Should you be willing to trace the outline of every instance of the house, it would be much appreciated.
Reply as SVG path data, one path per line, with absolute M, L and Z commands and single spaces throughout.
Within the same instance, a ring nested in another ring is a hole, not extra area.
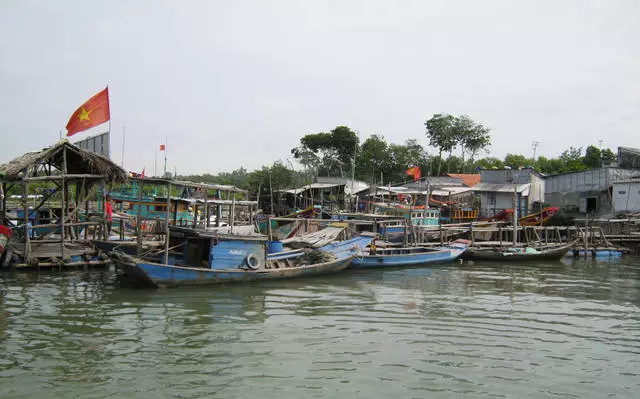
M 599 215 L 608 215 L 614 212 L 614 207 L 612 206 L 611 189 L 614 183 L 626 181 L 639 174 L 638 170 L 615 167 L 604 167 L 595 169 L 545 176 L 545 194 L 546 202 L 553 206 L 560 207 L 570 213 L 589 213 Z
M 517 202 L 516 206 L 520 215 L 525 215 L 530 213 L 545 201 L 545 183 L 544 176 L 531 168 L 525 168 L 516 170 L 508 169 L 492 169 L 480 171 L 480 182 L 471 188 L 478 194 L 480 201 L 480 217 L 490 217 L 506 209 L 513 209 L 515 199 Z
M 618 181 L 613 183 L 612 188 L 612 205 L 615 213 L 640 212 L 640 179 L 632 179 L 634 180 Z

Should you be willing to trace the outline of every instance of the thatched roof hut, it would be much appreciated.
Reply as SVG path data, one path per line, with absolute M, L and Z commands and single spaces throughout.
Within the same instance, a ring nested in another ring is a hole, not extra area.
M 79 148 L 64 138 L 54 145 L 41 151 L 29 152 L 7 163 L 0 166 L 0 181 L 18 181 L 26 177 L 32 177 L 42 174 L 56 174 L 64 170 L 64 161 L 66 152 L 66 175 L 90 175 L 94 177 L 100 176 L 108 182 L 118 183 L 127 181 L 128 175 L 126 171 L 105 157 Z

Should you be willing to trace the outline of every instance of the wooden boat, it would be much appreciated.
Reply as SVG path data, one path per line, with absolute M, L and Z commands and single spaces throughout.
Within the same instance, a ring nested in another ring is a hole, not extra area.
M 468 240 L 457 240 L 448 245 L 436 248 L 432 248 L 421 246 L 378 249 L 374 255 L 367 252 L 362 252 L 352 260 L 350 268 L 364 268 L 387 267 L 422 265 L 436 263 L 444 263 L 451 262 L 458 258 L 467 248 L 468 244 Z
M 575 241 L 566 244 L 539 250 L 531 247 L 513 248 L 506 249 L 480 248 L 468 248 L 462 256 L 463 259 L 468 260 L 508 261 L 550 260 L 557 260 L 563 257 L 573 248 Z
M 358 237 L 324 249 L 306 251 L 302 250 L 267 254 L 266 237 L 225 237 L 209 241 L 210 248 L 207 265 L 202 266 L 197 263 L 199 259 L 202 263 L 203 251 L 188 244 L 182 259 L 169 258 L 169 263 L 155 263 L 116 251 L 109 253 L 119 274 L 148 286 L 161 287 L 192 285 L 201 285 L 316 276 L 336 272 L 347 268 L 354 256 L 371 241 L 372 237 Z M 188 258 L 192 262 L 185 262 Z

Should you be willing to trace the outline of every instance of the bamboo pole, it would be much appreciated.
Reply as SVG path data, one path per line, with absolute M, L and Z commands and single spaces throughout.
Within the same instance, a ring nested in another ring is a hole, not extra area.
M 142 251 L 142 212 L 142 200 L 144 184 L 141 179 L 139 182 L 139 189 L 137 207 L 136 227 L 137 249 L 137 255 L 141 255 Z
M 67 156 L 66 145 L 63 149 L 63 162 L 61 186 L 62 186 L 61 205 L 60 219 L 61 239 L 61 257 L 64 263 L 65 255 L 65 250 L 64 246 L 65 236 L 65 212 L 67 192 L 67 183 L 65 179 L 65 176 L 67 172 Z
M 170 195 L 167 195 L 165 215 L 165 234 L 164 257 L 164 264 L 168 264 L 169 242 L 170 236 L 169 221 Z M 168 183 L 168 193 L 171 194 L 171 183 Z
M 30 263 L 29 260 L 31 250 L 30 241 L 30 235 L 28 223 L 29 221 L 28 197 L 29 187 L 29 182 L 25 180 L 23 188 L 23 199 L 24 221 L 24 231 L 25 237 L 24 254 L 24 258 L 26 263 Z

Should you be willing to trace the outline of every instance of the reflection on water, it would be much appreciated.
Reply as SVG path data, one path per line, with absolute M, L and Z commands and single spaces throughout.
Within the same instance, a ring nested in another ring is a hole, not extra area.
M 65 274 L 43 273 L 0 274 L 0 397 L 261 397 L 452 397 L 639 397 L 640 385 L 640 258 L 624 258 L 611 262 L 566 259 L 559 263 L 519 265 L 487 263 L 460 264 L 423 268 L 347 272 L 308 280 L 274 281 L 257 284 L 171 289 L 135 289 L 121 285 L 109 271 Z

